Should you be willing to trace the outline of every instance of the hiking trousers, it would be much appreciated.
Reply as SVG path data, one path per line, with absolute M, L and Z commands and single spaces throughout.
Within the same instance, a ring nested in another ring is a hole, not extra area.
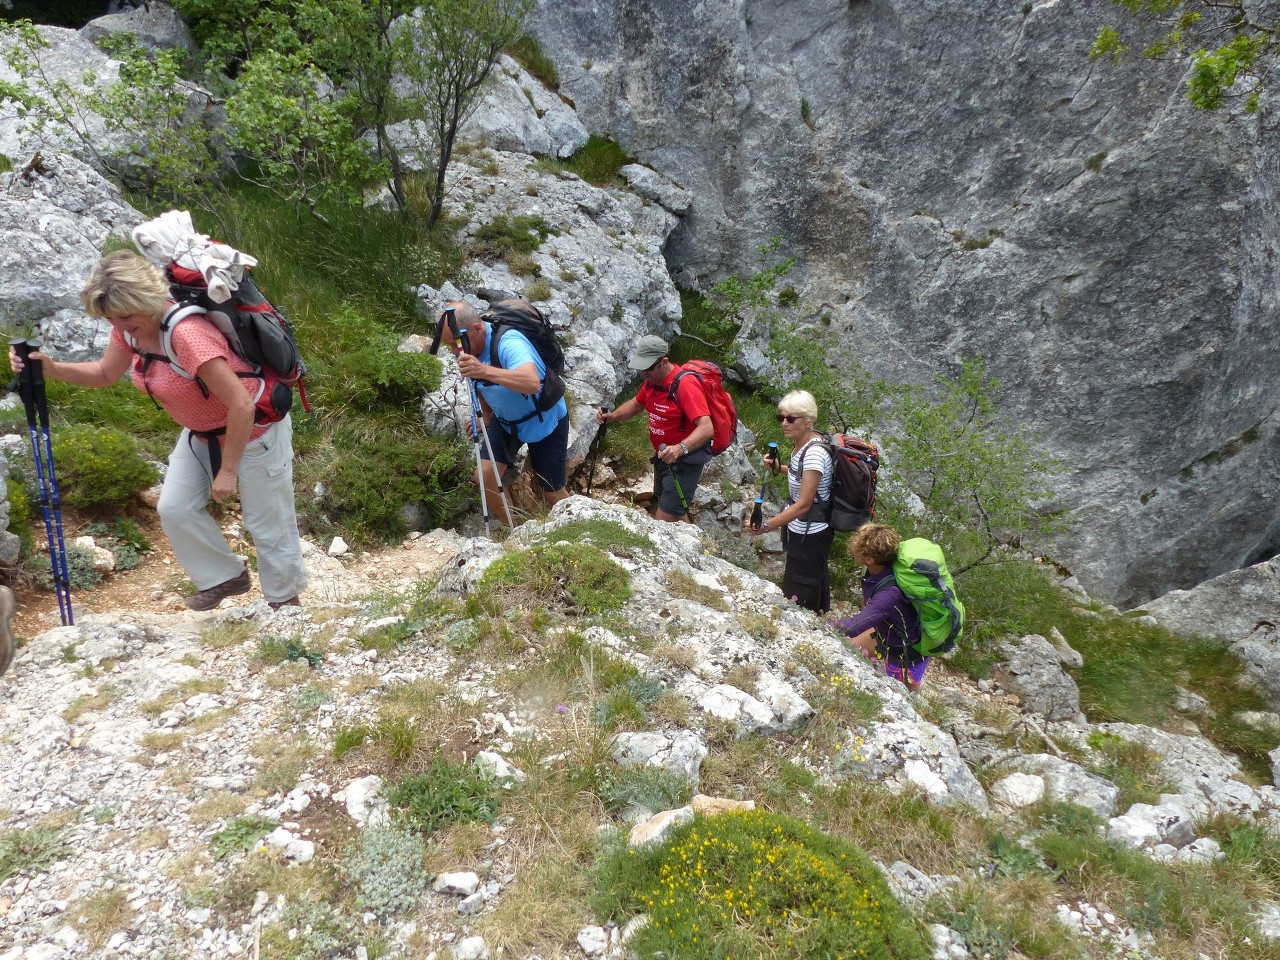
M 255 545 L 259 580 L 263 595 L 270 603 L 294 599 L 307 585 L 296 515 L 292 473 L 292 425 L 288 416 L 247 444 L 238 469 L 238 485 L 243 522 Z M 176 557 L 197 590 L 207 589 L 239 576 L 245 568 L 244 560 L 233 553 L 208 508 L 212 481 L 207 442 L 183 429 L 171 454 L 157 509 L 164 532 Z

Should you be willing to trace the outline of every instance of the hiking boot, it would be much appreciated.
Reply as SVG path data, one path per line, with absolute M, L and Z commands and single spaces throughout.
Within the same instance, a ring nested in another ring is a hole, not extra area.
M 249 591 L 251 584 L 249 572 L 246 568 L 240 575 L 224 582 L 198 592 L 185 600 L 186 605 L 190 610 L 202 611 L 214 608 L 225 598 L 245 593 Z
M 268 605 L 272 611 L 279 611 L 282 607 L 291 606 L 297 607 L 301 604 L 297 595 L 289 599 L 281 601 L 268 601 Z
M 16 604 L 12 590 L 6 586 L 0 586 L 0 677 L 6 672 L 15 654 L 16 648 L 16 641 L 12 627 L 12 621 L 16 608 Z

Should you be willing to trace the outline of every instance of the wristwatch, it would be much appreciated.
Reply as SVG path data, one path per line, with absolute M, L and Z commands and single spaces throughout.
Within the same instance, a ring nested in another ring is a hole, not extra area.
M 688 455 L 689 450 L 685 442 L 681 441 L 678 445 L 681 450 L 683 455 Z

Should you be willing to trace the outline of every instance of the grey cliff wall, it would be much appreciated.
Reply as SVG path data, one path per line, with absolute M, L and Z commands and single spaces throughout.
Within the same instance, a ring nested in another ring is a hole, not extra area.
M 810 302 L 828 304 L 844 351 L 864 352 L 890 376 L 918 383 L 976 353 L 1005 384 L 1005 410 L 1067 463 L 1058 490 L 1077 518 L 1076 530 L 1055 549 L 1093 593 L 1129 605 L 1266 557 L 1280 545 L 1280 517 L 1273 492 L 1280 480 L 1276 298 L 1280 164 L 1274 104 L 1265 104 L 1260 118 L 1192 113 L 1173 68 L 1146 63 L 1113 68 L 1088 62 L 1088 45 L 1114 7 L 1099 0 L 1019 2 L 914 0 L 752 0 L 739 2 L 541 0 L 531 29 L 561 70 L 562 86 L 589 130 L 611 134 L 636 156 L 689 190 L 694 204 L 667 247 L 677 281 L 697 285 L 752 263 L 757 245 L 779 233 L 803 264 L 800 287 Z M 986 248 L 964 249 L 972 237 L 992 241 Z

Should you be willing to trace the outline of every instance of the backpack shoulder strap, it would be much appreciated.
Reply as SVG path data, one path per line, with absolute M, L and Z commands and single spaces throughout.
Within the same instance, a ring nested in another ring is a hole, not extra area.
M 182 368 L 175 355 L 172 344 L 172 332 L 177 323 L 189 316 L 206 313 L 201 307 L 192 305 L 177 305 L 165 313 L 160 326 L 160 338 L 163 354 L 154 354 L 142 350 L 132 336 L 127 333 L 123 334 L 127 344 L 134 353 L 148 360 L 162 359 L 168 362 L 173 371 L 188 380 L 196 380 L 195 375 Z

